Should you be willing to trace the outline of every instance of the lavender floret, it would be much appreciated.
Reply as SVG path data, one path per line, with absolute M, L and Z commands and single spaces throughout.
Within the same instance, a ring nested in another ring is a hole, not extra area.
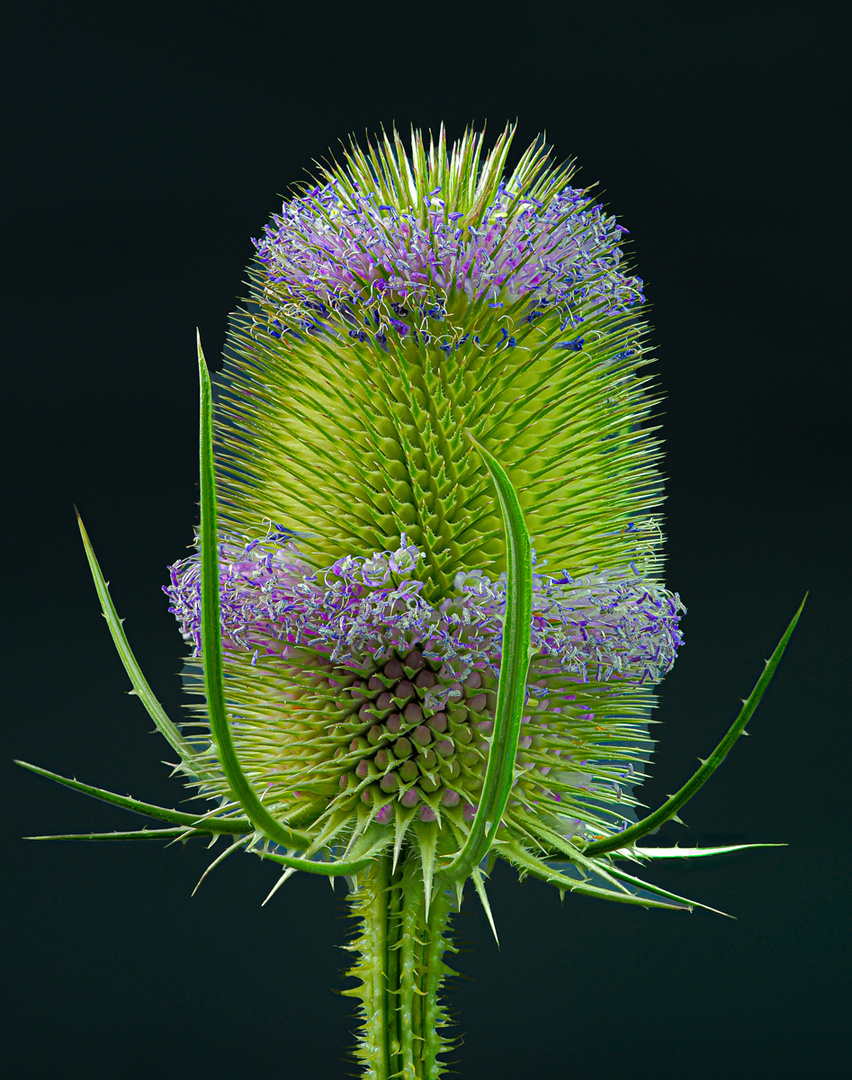
M 478 570 L 457 573 L 450 594 L 435 607 L 422 597 L 423 583 L 414 576 L 423 554 L 402 535 L 398 549 L 365 557 L 346 556 L 323 570 L 311 569 L 287 535 L 271 531 L 266 538 L 243 545 L 233 540 L 222 541 L 219 549 L 222 628 L 224 646 L 261 655 L 288 655 L 293 648 L 304 644 L 327 655 L 332 664 L 357 666 L 365 655 L 381 661 L 419 646 L 427 658 L 464 679 L 473 668 L 487 668 L 498 675 L 506 589 L 505 574 L 495 580 Z M 553 661 L 558 671 L 581 682 L 620 679 L 637 683 L 658 682 L 672 666 L 683 638 L 678 623 L 685 610 L 678 596 L 645 579 L 632 565 L 627 571 L 597 571 L 582 576 L 533 574 L 532 645 L 540 655 Z M 165 588 L 184 637 L 201 653 L 200 564 L 196 554 L 171 567 L 171 584 Z
M 404 303 L 423 306 L 421 314 L 442 319 L 447 298 L 458 295 L 472 300 L 487 297 L 498 308 L 504 297 L 535 299 L 529 321 L 541 314 L 537 305 L 594 303 L 607 312 L 623 312 L 644 300 L 642 280 L 619 271 L 623 250 L 618 246 L 625 231 L 582 190 L 566 186 L 545 203 L 511 192 L 503 181 L 476 226 L 459 227 L 460 213 L 451 213 L 437 188 L 421 207 L 403 211 L 377 202 L 373 193 L 347 192 L 334 180 L 288 201 L 254 242 L 264 273 L 263 290 L 267 301 L 309 333 L 329 331 L 335 310 L 355 325 L 347 330 L 349 337 L 364 337 L 359 309 L 371 309 L 376 298 L 388 296 L 399 317 L 388 320 L 402 337 L 412 329 Z

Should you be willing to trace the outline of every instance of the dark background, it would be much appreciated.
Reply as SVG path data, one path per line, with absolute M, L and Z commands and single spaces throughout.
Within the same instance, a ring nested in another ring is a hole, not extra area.
M 662 689 L 655 778 L 644 790 L 652 806 L 678 785 L 728 726 L 807 588 L 811 599 L 775 682 L 732 756 L 662 842 L 789 841 L 789 847 L 650 871 L 657 881 L 738 917 L 646 911 L 570 897 L 498 870 L 490 890 L 503 945 L 499 952 L 473 899 L 457 923 L 467 946 L 451 996 L 464 1034 L 457 1066 L 465 1079 L 620 1074 L 645 1079 L 841 1074 L 849 1054 L 848 657 L 848 150 L 842 122 L 847 5 L 826 3 L 592 4 L 207 3 L 138 5 L 33 3 L 4 18 L 5 231 L 3 469 L 6 551 L 3 596 L 5 865 L 5 1046 L 11 1078 L 345 1077 L 351 1002 L 334 995 L 346 957 L 344 905 L 324 881 L 298 876 L 261 910 L 276 870 L 237 855 L 189 897 L 210 856 L 202 846 L 25 844 L 20 835 L 130 826 L 136 820 L 12 767 L 12 756 L 168 806 L 181 796 L 160 760 L 170 754 L 133 697 L 103 625 L 74 523 L 72 501 L 80 507 L 143 669 L 173 716 L 180 712 L 180 640 L 161 591 L 166 565 L 184 554 L 196 515 L 196 325 L 214 366 L 256 236 L 288 185 L 350 132 L 446 122 L 451 138 L 487 118 L 491 136 L 518 116 L 517 153 L 544 128 L 560 159 L 577 155 L 585 184 L 600 180 L 608 203 L 627 226 L 654 311 L 667 445 L 668 582 L 687 602 L 686 647 Z

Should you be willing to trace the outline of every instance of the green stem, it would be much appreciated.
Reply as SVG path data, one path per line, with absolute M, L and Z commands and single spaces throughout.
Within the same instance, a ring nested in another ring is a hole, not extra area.
M 445 936 L 451 904 L 449 892 L 433 897 L 427 916 L 422 871 L 418 858 L 411 854 L 393 870 L 389 856 L 379 857 L 370 869 L 358 875 L 351 898 L 353 913 L 359 921 L 358 934 L 349 949 L 359 955 L 349 974 L 359 980 L 360 985 L 343 993 L 361 1000 L 361 1025 L 356 1053 L 368 1080 L 438 1080 L 447 1067 L 437 1057 L 451 1047 L 440 1031 L 449 1023 L 439 997 L 443 979 L 452 972 L 443 962 L 443 953 L 451 948 Z

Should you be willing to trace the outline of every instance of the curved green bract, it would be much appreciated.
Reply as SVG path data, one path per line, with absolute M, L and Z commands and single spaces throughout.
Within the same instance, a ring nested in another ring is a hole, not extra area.
M 211 732 L 218 751 L 219 760 L 234 797 L 253 824 L 268 838 L 286 847 L 306 849 L 312 841 L 308 835 L 288 828 L 275 819 L 262 804 L 239 763 L 227 718 L 225 702 L 222 659 L 217 523 L 213 441 L 212 405 L 210 378 L 198 337 L 198 356 L 200 387 L 200 530 L 202 653 L 205 689 Z
M 78 524 L 87 558 L 104 616 L 107 622 L 113 642 L 134 689 L 157 728 L 181 758 L 200 779 L 209 778 L 197 763 L 195 751 L 173 723 L 153 693 L 129 645 L 120 619 L 110 596 L 108 585 L 101 570 L 79 513 L 75 510 Z
M 189 814 L 143 802 L 127 796 L 122 796 L 60 775 L 18 759 L 15 763 L 35 773 L 100 800 L 140 814 L 169 822 L 178 825 L 189 827 L 205 833 L 242 834 L 253 832 L 254 828 L 251 821 L 237 818 L 221 819 L 210 816 Z
M 694 902 L 682 898 L 672 899 L 674 895 L 642 882 L 638 883 L 640 888 L 663 898 L 655 899 L 651 896 L 640 896 L 637 891 L 604 888 L 565 874 L 538 858 L 516 841 L 511 841 L 501 846 L 501 855 L 524 874 L 528 874 L 556 887 L 563 893 L 570 892 L 627 904 L 650 907 L 686 910 L 692 910 Z
M 293 869 L 315 874 L 333 877 L 354 875 L 370 866 L 381 851 L 388 846 L 392 839 L 387 829 L 381 829 L 362 838 L 362 843 L 346 857 L 338 861 L 318 862 L 309 859 L 262 851 L 256 852 L 263 858 L 271 860 Z
M 746 727 L 770 682 L 798 621 L 807 599 L 806 595 L 769 660 L 765 664 L 764 670 L 751 694 L 743 703 L 743 707 L 734 723 L 717 746 L 688 782 L 657 810 L 636 824 L 611 837 L 590 843 L 583 849 L 584 854 L 593 856 L 627 848 L 641 838 L 675 817 L 678 811 L 704 784 L 725 758 Z
M 531 542 L 517 494 L 505 471 L 496 459 L 467 432 L 468 436 L 484 461 L 498 494 L 506 538 L 507 576 L 506 607 L 503 629 L 500 673 L 493 734 L 481 799 L 466 842 L 450 864 L 442 869 L 438 876 L 454 882 L 466 879 L 487 854 L 493 842 L 512 788 L 531 652 L 530 645 L 532 609 L 532 561 Z

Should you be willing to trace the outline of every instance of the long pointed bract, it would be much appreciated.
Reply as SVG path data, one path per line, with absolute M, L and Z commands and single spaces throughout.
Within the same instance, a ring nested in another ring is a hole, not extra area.
M 143 815 L 194 828 L 201 832 L 233 834 L 238 835 L 253 831 L 252 823 L 248 819 L 226 818 L 218 818 L 207 815 L 196 815 L 161 807 L 134 799 L 128 796 L 122 796 L 60 775 L 23 761 L 17 760 L 16 764 L 37 774 L 100 800 Z
M 500 825 L 513 783 L 522 715 L 526 697 L 526 681 L 531 657 L 530 632 L 532 613 L 532 577 L 531 544 L 517 494 L 505 471 L 494 457 L 469 434 L 470 439 L 486 464 L 497 492 L 504 523 L 507 559 L 506 613 L 503 628 L 500 672 L 494 728 L 481 800 L 465 845 L 449 865 L 441 870 L 440 875 L 448 880 L 466 879 L 487 854 Z
M 236 799 L 255 826 L 271 839 L 287 847 L 306 848 L 310 845 L 310 836 L 288 828 L 275 819 L 262 804 L 239 763 L 227 719 L 222 668 L 221 626 L 216 499 L 213 446 L 212 407 L 210 380 L 199 337 L 198 342 L 198 358 L 200 386 L 200 544 L 202 574 L 202 641 L 204 680 L 211 731 L 217 747 L 220 763 Z
M 764 670 L 736 719 L 721 741 L 692 777 L 657 810 L 636 824 L 611 837 L 590 843 L 584 850 L 587 855 L 597 855 L 627 847 L 673 818 L 703 785 L 722 762 L 746 727 L 769 684 L 792 635 L 807 599 L 807 593 L 770 658 L 765 664 Z

